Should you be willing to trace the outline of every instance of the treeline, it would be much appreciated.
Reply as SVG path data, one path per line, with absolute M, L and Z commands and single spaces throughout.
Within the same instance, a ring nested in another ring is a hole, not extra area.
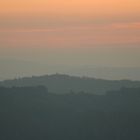
M 50 75 L 34 77 L 27 77 L 11 80 L 2 81 L 0 82 L 0 86 L 10 87 L 14 86 L 18 87 L 29 86 L 35 86 L 42 85 L 48 88 L 49 91 L 54 93 L 61 94 L 66 94 L 72 91 L 76 93 L 83 91 L 86 92 L 93 94 L 102 95 L 111 90 L 119 90 L 121 87 L 134 88 L 140 87 L 140 81 L 122 80 L 108 80 L 100 79 L 85 77 L 79 77 L 66 75 L 58 74 L 53 74 L 55 75 Z
M 16 87 L 8 88 L 0 87 L 0 139 L 3 140 L 68 140 L 133 140 L 139 140 L 140 138 L 139 132 L 140 128 L 140 88 L 122 88 L 119 90 L 107 92 L 106 95 L 97 95 L 89 94 L 82 92 L 77 94 L 72 92 L 66 95 L 60 95 L 49 93 L 46 87 L 40 86 L 35 87 Z

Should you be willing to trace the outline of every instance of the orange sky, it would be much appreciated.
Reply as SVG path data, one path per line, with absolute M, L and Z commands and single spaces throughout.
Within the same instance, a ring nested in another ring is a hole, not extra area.
M 84 16 L 94 16 L 113 15 L 117 15 L 119 16 L 124 15 L 128 16 L 128 14 L 132 15 L 133 14 L 139 15 L 140 9 L 140 1 L 138 0 L 72 0 L 68 1 L 64 0 L 23 0 L 25 1 L 19 0 L 6 0 L 0 2 L 0 13 L 4 15 L 8 15 L 9 16 L 13 14 L 13 15 L 17 15 L 24 14 L 22 15 L 37 14 L 42 14 L 51 16 L 50 14 L 55 15 L 53 16 L 60 15 L 68 15 L 75 16 L 73 15 Z
M 4 46 L 20 46 L 21 44 L 24 46 L 34 45 L 47 46 L 82 46 L 86 45 L 95 46 L 101 44 L 109 45 L 112 44 L 135 44 L 139 45 L 140 41 L 140 0 L 68 0 L 70 1 L 62 0 L 5 0 L 0 2 L 0 43 Z
M 1 74 L 5 78 L 21 75 L 37 74 L 46 74 L 47 69 L 49 68 L 51 72 L 64 72 L 65 67 L 68 65 L 72 68 L 79 66 L 95 66 L 130 67 L 140 67 L 139 59 L 140 61 L 140 0 L 1 0 L 0 3 L 0 70 Z M 32 67 L 32 62 L 36 64 L 37 69 L 28 67 Z M 21 62 L 23 66 L 21 70 L 20 67 Z M 29 62 L 29 66 L 25 62 Z M 54 66 L 50 68 L 49 65 Z M 60 64 L 62 71 L 60 71 Z M 11 70 L 13 67 L 13 73 Z M 42 64 L 42 67 L 39 65 Z

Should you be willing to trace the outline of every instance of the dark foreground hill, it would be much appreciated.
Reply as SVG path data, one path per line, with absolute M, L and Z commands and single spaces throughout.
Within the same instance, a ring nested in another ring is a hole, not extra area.
M 72 94 L 62 95 L 52 94 L 48 93 L 47 89 L 41 86 L 36 87 L 26 87 L 0 88 L 0 139 L 3 140 L 133 140 L 140 140 L 140 136 L 139 132 L 140 128 L 140 88 L 122 88 L 121 90 L 113 91 L 108 92 L 106 95 L 95 95 L 80 93 L 82 94 Z
M 122 87 L 140 87 L 140 81 L 135 81 L 125 80 L 115 81 L 99 79 L 83 77 L 77 77 L 65 75 L 56 74 L 54 75 L 49 75 L 37 77 L 24 78 L 12 80 L 8 80 L 0 82 L 0 86 L 10 87 L 15 86 L 20 86 L 18 87 L 25 86 L 35 86 L 42 85 L 47 87 L 49 91 L 54 93 L 63 94 L 71 92 L 75 92 L 77 93 L 83 91 L 81 92 L 86 92 L 94 94 L 99 94 L 101 95 L 106 93 L 107 91 L 120 89 Z

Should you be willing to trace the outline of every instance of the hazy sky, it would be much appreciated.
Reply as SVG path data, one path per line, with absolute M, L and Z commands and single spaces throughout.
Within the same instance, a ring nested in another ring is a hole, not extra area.
M 20 73 L 24 73 L 28 67 L 27 63 L 30 64 L 35 64 L 38 68 L 36 71 L 30 67 L 30 72 L 42 74 L 42 69 L 47 70 L 48 66 L 51 72 L 50 65 L 55 67 L 55 71 L 59 70 L 61 66 L 67 65 L 73 67 L 78 66 L 99 66 L 122 67 L 140 67 L 140 1 L 138 0 L 23 0 L 5 0 L 0 2 L 0 68 L 3 67 L 3 71 L 8 73 L 7 68 L 16 68 L 17 64 L 12 66 L 12 63 L 22 63 L 24 67 Z

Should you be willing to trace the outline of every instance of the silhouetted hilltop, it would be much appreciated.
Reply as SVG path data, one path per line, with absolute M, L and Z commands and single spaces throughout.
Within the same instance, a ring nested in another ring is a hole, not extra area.
M 42 86 L 38 86 L 34 87 L 14 87 L 8 88 L 4 87 L 0 87 L 0 102 L 9 103 L 7 104 L 14 102 L 12 103 L 17 104 L 21 101 L 23 102 L 23 101 L 27 102 L 26 101 L 31 99 L 32 100 L 37 99 L 35 100 L 39 100 L 39 99 L 47 96 L 48 94 L 47 88 Z M 5 100 L 7 101 L 9 102 L 5 102 Z
M 10 87 L 15 86 L 20 86 L 18 87 L 25 86 L 35 86 L 42 85 L 47 87 L 49 91 L 54 93 L 63 94 L 71 92 L 73 92 L 77 93 L 83 91 L 81 92 L 86 92 L 94 94 L 105 94 L 107 91 L 120 89 L 122 87 L 140 87 L 140 81 L 121 80 L 119 81 L 118 79 L 118 81 L 98 79 L 85 77 L 78 77 L 66 75 L 56 74 L 52 75 L 49 75 L 37 77 L 29 77 L 17 79 L 12 80 L 8 80 L 0 82 L 0 86 Z
M 40 93 L 38 92 L 42 93 L 46 92 L 47 93 L 48 92 L 46 87 L 42 86 L 27 86 L 25 87 L 10 87 L 8 88 L 4 87 L 0 87 L 0 94 L 9 92 L 10 94 L 17 93 L 21 94 L 21 93 L 25 94 L 30 93 L 36 94 L 34 93 Z

